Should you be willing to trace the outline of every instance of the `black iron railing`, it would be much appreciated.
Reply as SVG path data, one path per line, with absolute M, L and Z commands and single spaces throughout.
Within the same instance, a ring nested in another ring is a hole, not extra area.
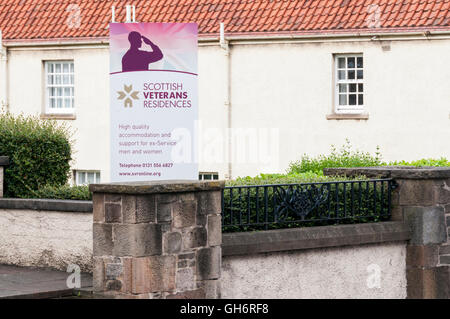
M 222 224 L 224 232 L 240 231 L 263 230 L 279 228 L 326 225 L 341 223 L 358 223 L 389 220 L 391 215 L 391 192 L 396 183 L 390 179 L 373 179 L 369 180 L 292 184 L 260 185 L 225 187 L 222 194 Z

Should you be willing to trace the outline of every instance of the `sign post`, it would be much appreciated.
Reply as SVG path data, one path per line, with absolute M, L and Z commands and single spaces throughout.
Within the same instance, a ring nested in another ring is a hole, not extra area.
M 110 102 L 111 182 L 186 179 L 198 179 L 198 167 L 196 158 L 197 140 L 195 127 L 198 119 L 197 54 L 197 23 L 110 23 Z

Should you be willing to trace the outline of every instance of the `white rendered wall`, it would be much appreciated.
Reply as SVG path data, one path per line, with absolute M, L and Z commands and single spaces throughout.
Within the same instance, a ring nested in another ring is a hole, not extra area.
M 222 267 L 221 294 L 224 299 L 230 298 L 257 299 L 261 298 L 282 299 L 288 298 L 295 299 L 339 299 L 343 298 L 360 299 L 376 299 L 380 298 L 399 299 L 406 299 L 406 248 L 404 243 L 384 243 L 367 245 L 303 250 L 253 255 L 231 256 L 223 257 Z
M 61 212 L 28 210 L 0 209 L 0 264 L 23 266 L 48 267 L 66 271 L 69 264 L 77 264 L 83 272 L 92 272 L 92 213 L 83 213 Z
M 427 157 L 450 157 L 450 68 L 448 64 L 450 40 L 390 41 L 390 51 L 384 51 L 378 41 L 232 45 L 230 58 L 232 126 L 234 130 L 245 129 L 241 134 L 234 138 L 232 176 L 255 175 L 262 172 L 284 172 L 290 162 L 301 158 L 304 153 L 315 155 L 329 152 L 331 143 L 340 147 L 348 137 L 355 147 L 374 153 L 378 144 L 385 160 L 412 160 Z M 75 169 L 101 170 L 103 182 L 109 180 L 109 79 L 109 54 L 107 48 L 80 48 L 60 49 L 14 49 L 9 51 L 9 109 L 15 113 L 41 114 L 44 102 L 43 61 L 57 59 L 73 59 L 75 63 L 75 88 L 76 120 L 66 121 L 75 128 Z M 200 156 L 200 171 L 219 171 L 221 179 L 228 173 L 227 135 L 226 76 L 226 58 L 222 49 L 217 46 L 199 46 L 199 112 L 203 151 Z M 333 57 L 334 53 L 364 53 L 364 80 L 366 111 L 369 115 L 369 120 L 327 120 L 325 116 L 333 111 Z M 244 143 L 255 131 L 256 140 L 251 143 Z
M 74 60 L 75 76 L 75 112 L 76 120 L 62 120 L 72 127 L 74 134 L 73 168 L 84 170 L 100 170 L 102 176 L 109 176 L 109 114 L 108 110 L 109 104 L 109 57 L 107 49 L 91 49 L 29 50 L 10 51 L 9 62 L 10 95 L 9 102 L 11 112 L 18 114 L 22 112 L 26 114 L 40 115 L 45 111 L 44 100 L 45 93 L 44 60 Z

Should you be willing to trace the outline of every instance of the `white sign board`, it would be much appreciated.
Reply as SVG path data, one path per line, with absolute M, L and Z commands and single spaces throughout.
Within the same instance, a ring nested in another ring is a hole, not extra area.
M 110 72 L 111 182 L 183 179 L 198 179 L 198 167 L 196 157 L 197 143 L 195 126 L 198 118 L 197 51 L 197 25 L 192 23 L 111 23 L 110 28 Z

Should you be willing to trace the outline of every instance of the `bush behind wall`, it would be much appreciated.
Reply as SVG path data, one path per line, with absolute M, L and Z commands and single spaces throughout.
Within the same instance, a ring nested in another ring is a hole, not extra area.
M 42 120 L 35 116 L 14 115 L 8 112 L 0 112 L 0 155 L 8 156 L 10 160 L 10 165 L 5 168 L 5 174 L 4 197 L 17 197 L 22 198 L 29 197 L 37 190 L 45 185 L 58 186 L 66 184 L 69 177 L 72 146 L 71 145 L 71 133 L 65 124 L 58 123 L 53 120 Z

